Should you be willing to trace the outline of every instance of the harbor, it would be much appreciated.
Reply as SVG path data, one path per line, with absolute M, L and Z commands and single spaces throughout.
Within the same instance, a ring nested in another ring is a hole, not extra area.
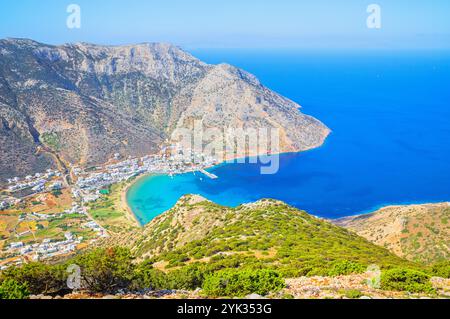
M 213 179 L 218 179 L 218 176 L 212 173 L 208 172 L 204 169 L 200 169 L 199 171 L 203 174 L 209 178 L 215 180 Z

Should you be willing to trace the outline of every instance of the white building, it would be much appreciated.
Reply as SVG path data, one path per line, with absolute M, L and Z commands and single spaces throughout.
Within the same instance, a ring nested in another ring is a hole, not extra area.
M 64 236 L 65 236 L 65 238 L 69 241 L 73 240 L 74 238 L 73 234 L 70 232 L 66 232 Z
M 9 207 L 9 203 L 5 201 L 1 201 L 3 202 L 0 202 L 0 210 L 1 210 L 5 209 Z
M 58 182 L 60 181 L 52 183 L 49 187 L 51 190 L 58 190 L 62 189 L 62 182 Z
M 10 244 L 10 248 L 13 249 L 22 248 L 24 246 L 23 242 L 15 242 Z

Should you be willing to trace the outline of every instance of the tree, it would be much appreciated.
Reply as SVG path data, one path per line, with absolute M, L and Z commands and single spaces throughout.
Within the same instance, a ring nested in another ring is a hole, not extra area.
M 8 279 L 1 282 L 0 287 L 0 299 L 24 299 L 28 298 L 29 294 L 30 294 L 28 290 L 27 285 L 26 283 L 20 283 L 12 279 Z
M 432 266 L 432 273 L 435 277 L 436 276 L 444 278 L 450 278 L 450 261 L 443 261 L 437 263 Z
M 133 257 L 128 249 L 119 247 L 105 249 L 101 248 L 95 249 L 83 255 L 76 257 L 71 263 L 79 266 L 81 270 L 81 277 L 83 287 L 93 292 L 111 292 L 123 288 L 127 288 L 131 283 L 134 276 L 134 272 Z
M 204 274 L 205 272 L 201 264 L 192 264 L 176 270 L 170 272 L 168 276 L 168 286 L 174 289 L 181 289 L 192 290 L 201 287 L 203 283 L 204 279 Z
M 21 284 L 26 284 L 28 291 L 32 294 L 51 294 L 56 293 L 67 288 L 66 283 L 67 274 L 65 272 L 65 268 L 61 265 L 53 266 L 55 265 L 49 265 L 42 263 L 33 262 L 33 263 L 26 264 L 21 267 L 12 267 L 5 270 L 2 274 L 3 281 L 12 280 Z
M 157 290 L 168 289 L 168 276 L 163 272 L 159 270 L 154 268 L 151 262 L 145 261 L 136 267 L 134 280 L 132 285 L 134 289 L 144 289 Z

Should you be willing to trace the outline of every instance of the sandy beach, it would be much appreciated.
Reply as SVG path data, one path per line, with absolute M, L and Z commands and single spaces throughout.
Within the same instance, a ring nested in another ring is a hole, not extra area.
M 127 193 L 129 189 L 134 183 L 134 181 L 130 182 L 127 182 L 126 186 L 121 191 L 119 205 L 122 210 L 126 212 L 126 215 L 127 219 L 131 220 L 140 227 L 142 227 L 143 226 L 132 211 L 127 202 Z
M 119 205 L 122 210 L 126 211 L 127 214 L 127 218 L 131 220 L 135 223 L 140 227 L 144 227 L 143 226 L 132 210 L 128 204 L 127 199 L 127 194 L 131 186 L 132 186 L 141 179 L 152 175 L 150 174 L 144 174 L 131 181 L 126 182 L 126 183 L 121 191 Z

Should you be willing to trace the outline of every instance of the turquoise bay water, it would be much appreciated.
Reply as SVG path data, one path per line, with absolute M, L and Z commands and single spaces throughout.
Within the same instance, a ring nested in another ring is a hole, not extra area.
M 281 155 L 279 172 L 275 175 L 260 175 L 259 164 L 224 164 L 209 170 L 220 177 L 213 181 L 200 174 L 187 174 L 174 177 L 162 176 L 146 177 L 138 181 L 130 190 L 127 197 L 130 206 L 143 224 L 172 207 L 182 195 L 190 193 L 200 194 L 220 204 L 234 206 L 264 198 L 276 198 L 321 217 L 335 218 L 369 211 L 383 205 L 450 201 L 450 124 L 450 52 L 335 52 L 329 53 L 214 50 L 193 51 L 198 58 L 211 63 L 226 62 L 242 68 L 254 74 L 267 86 L 303 106 L 302 111 L 319 119 L 334 131 L 321 148 L 303 153 Z

